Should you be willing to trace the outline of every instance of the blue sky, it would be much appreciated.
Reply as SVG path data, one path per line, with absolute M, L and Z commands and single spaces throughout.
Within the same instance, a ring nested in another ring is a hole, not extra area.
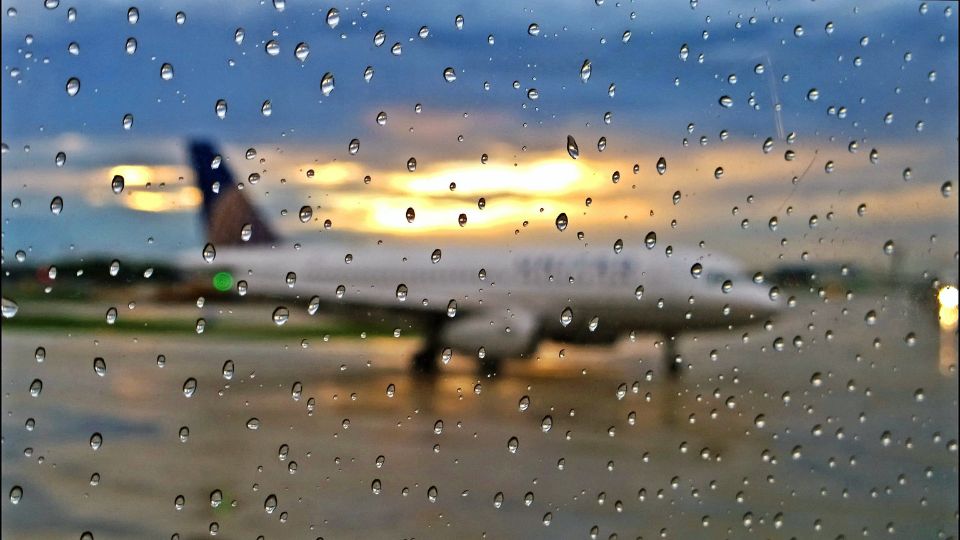
M 137 211 L 127 201 L 93 193 L 109 187 L 104 172 L 121 163 L 171 168 L 164 180 L 172 189 L 189 185 L 182 147 L 187 138 L 200 136 L 217 141 L 241 178 L 258 171 L 264 179 L 250 195 L 272 218 L 283 219 L 282 210 L 319 202 L 333 217 L 337 234 L 392 235 L 399 231 L 369 223 L 356 207 L 380 197 L 383 208 L 406 209 L 403 168 L 411 155 L 422 165 L 417 174 L 448 171 L 452 180 L 463 163 L 478 164 L 481 153 L 507 168 L 565 157 L 566 134 L 579 140 L 583 181 L 543 200 L 532 192 L 509 198 L 509 218 L 476 232 L 478 242 L 511 237 L 522 221 L 531 221 L 530 240 L 549 234 L 556 208 L 577 217 L 597 239 L 640 236 L 653 228 L 690 244 L 707 238 L 714 247 L 746 253 L 779 248 L 782 236 L 794 241 L 788 260 L 806 249 L 826 261 L 850 254 L 880 264 L 878 244 L 895 237 L 944 265 L 956 255 L 957 199 L 940 196 L 940 185 L 957 179 L 957 17 L 953 3 L 930 2 L 925 14 L 916 3 L 738 2 L 648 3 L 606 2 L 526 2 L 487 6 L 461 2 L 326 4 L 288 1 L 281 12 L 271 2 L 219 3 L 155 2 L 139 6 L 139 22 L 127 23 L 128 2 L 63 2 L 51 11 L 38 2 L 3 2 L 2 104 L 4 252 L 30 248 L 42 259 L 73 250 L 152 256 L 202 243 L 202 232 L 190 208 L 173 204 L 159 212 Z M 345 164 L 357 178 L 344 183 L 309 182 L 303 174 L 303 164 Z M 476 194 L 439 190 L 415 198 L 420 207 L 475 207 Z M 833 227 L 810 232 L 808 217 L 837 214 Z M 47 210 L 51 194 L 63 195 L 68 211 L 54 219 Z M 320 79 L 329 71 L 337 81 L 329 97 L 321 94 Z M 453 223 L 428 232 L 441 235 L 472 234 Z M 658 155 L 668 158 L 669 174 L 659 178 L 652 167 Z M 333 30 L 324 21 L 330 6 L 340 10 L 340 24 Z M 859 220 L 851 212 L 861 201 L 878 210 Z M 81 79 L 80 93 L 70 98 L 64 89 L 69 77 Z M 309 43 L 310 54 L 303 63 L 293 55 L 298 42 Z M 590 80 L 581 83 L 578 70 L 586 58 L 593 64 Z M 268 56 L 263 45 L 272 38 L 280 42 L 280 55 Z M 246 162 L 241 154 L 252 146 L 264 163 Z M 778 139 L 769 157 L 759 150 L 767 136 Z M 772 236 L 765 223 L 776 214 L 783 227 Z M 229 103 L 224 120 L 213 112 L 219 98 Z M 175 67 L 171 81 L 159 77 L 163 62 Z M 880 164 L 867 166 L 869 148 L 880 150 Z M 457 81 L 446 83 L 441 73 L 448 66 L 456 69 Z M 811 170 L 798 187 L 789 181 L 810 164 Z M 53 165 L 58 150 L 68 153 L 64 168 Z M 129 36 L 139 43 L 132 56 L 123 49 Z M 684 191 L 684 202 L 673 208 L 669 195 Z M 124 114 L 134 115 L 132 131 L 121 128 Z M 354 137 L 362 142 L 354 157 L 346 149 Z M 375 32 L 387 33 L 383 47 L 373 46 Z M 711 175 L 716 165 L 726 169 L 720 184 Z M 373 121 L 379 110 L 389 115 L 385 127 Z M 260 114 L 264 99 L 272 103 L 271 117 Z M 615 169 L 625 178 L 615 186 L 608 180 Z M 789 146 L 776 126 L 798 138 Z M 375 178 L 368 188 L 359 181 L 365 171 Z M 798 154 L 792 163 L 782 159 L 788 147 Z M 539 37 L 526 32 L 531 22 L 540 25 Z M 233 40 L 237 28 L 245 29 L 242 45 Z M 76 7 L 77 20 L 68 23 L 67 8 Z M 375 70 L 370 83 L 362 77 L 367 65 Z M 180 9 L 187 15 L 183 26 L 173 20 Z M 723 95 L 733 99 L 731 109 L 718 104 Z M 603 153 L 596 151 L 600 136 L 609 142 Z M 453 24 L 458 13 L 465 18 L 462 31 Z M 80 45 L 77 56 L 67 52 L 71 41 Z M 598 202 L 590 210 L 583 207 L 588 195 Z M 399 57 L 390 53 L 394 42 L 403 46 Z M 683 44 L 690 50 L 685 62 L 678 57 Z M 823 172 L 828 160 L 837 166 L 833 174 Z M 417 36 L 422 25 L 430 29 L 426 40 Z M 929 236 L 938 235 L 941 243 L 929 248 Z M 758 263 L 776 263 L 773 251 Z M 846 150 L 855 139 L 860 153 Z M 750 217 L 750 230 L 737 226 Z

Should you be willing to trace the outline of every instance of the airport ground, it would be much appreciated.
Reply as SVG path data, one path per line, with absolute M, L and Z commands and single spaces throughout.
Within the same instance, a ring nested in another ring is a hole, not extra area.
M 4 324 L 2 348 L 2 487 L 5 497 L 16 484 L 24 490 L 18 505 L 4 499 L 2 538 L 78 538 L 86 530 L 97 538 L 209 538 L 214 522 L 220 538 L 528 538 L 860 538 L 948 538 L 958 536 L 958 494 L 956 333 L 940 331 L 933 315 L 900 295 L 867 295 L 827 302 L 802 293 L 799 302 L 771 325 L 684 336 L 679 349 L 688 367 L 678 381 L 666 377 L 654 335 L 641 334 L 604 349 L 545 343 L 533 360 L 508 362 L 493 378 L 478 376 L 473 358 L 457 355 L 433 378 L 411 375 L 406 363 L 419 344 L 415 337 L 313 330 L 307 316 L 295 314 L 287 327 L 271 336 L 271 326 L 196 334 L 190 330 L 199 312 L 216 313 L 218 306 L 141 306 L 120 316 L 182 322 L 187 329 L 111 328 L 76 322 L 104 316 L 101 307 L 48 306 L 61 322 L 43 326 L 43 310 L 23 309 L 33 324 Z M 268 318 L 271 306 L 231 306 L 215 320 L 221 327 Z M 107 372 L 101 377 L 93 368 L 96 356 L 104 358 Z M 197 391 L 188 399 L 182 387 L 194 377 Z M 42 391 L 34 398 L 29 390 L 34 379 L 43 380 Z M 220 489 L 224 502 L 213 508 L 210 493 Z M 223 378 L 226 360 L 234 362 L 232 379 Z M 103 435 L 99 450 L 90 448 L 93 433 Z M 264 501 L 275 494 L 276 509 L 267 513 Z M 36 348 L 45 348 L 43 362 L 36 361 Z

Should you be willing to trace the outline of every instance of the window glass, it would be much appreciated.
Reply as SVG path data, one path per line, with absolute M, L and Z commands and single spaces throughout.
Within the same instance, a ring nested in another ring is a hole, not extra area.
M 2 22 L 2 537 L 7 538 L 441 538 L 956 537 L 958 523 L 957 234 L 958 91 L 956 2 L 643 2 L 635 1 L 415 2 L 107 2 L 2 0 Z

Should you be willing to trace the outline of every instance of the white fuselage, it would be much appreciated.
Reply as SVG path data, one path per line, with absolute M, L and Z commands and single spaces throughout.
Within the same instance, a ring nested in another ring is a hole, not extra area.
M 616 253 L 611 247 L 570 249 L 443 248 L 438 261 L 433 246 L 361 247 L 322 243 L 300 247 L 241 246 L 218 249 L 214 262 L 206 263 L 198 252 L 190 257 L 189 267 L 212 271 L 229 270 L 236 282 L 245 281 L 248 293 L 292 297 L 306 305 L 316 296 L 324 304 L 334 303 L 436 316 L 449 347 L 461 350 L 501 348 L 506 356 L 531 347 L 543 337 L 575 342 L 610 341 L 627 331 L 655 331 L 672 334 L 695 328 L 727 327 L 763 317 L 777 309 L 764 287 L 756 284 L 739 264 L 721 255 L 676 248 L 669 258 L 662 249 L 649 250 L 642 246 Z M 690 271 L 695 262 L 703 266 L 698 278 Z M 733 284 L 725 293 L 722 284 L 728 280 Z

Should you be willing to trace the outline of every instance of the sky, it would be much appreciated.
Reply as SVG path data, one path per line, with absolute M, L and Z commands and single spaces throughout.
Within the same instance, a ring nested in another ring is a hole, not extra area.
M 285 237 L 284 245 L 424 241 L 487 245 L 519 250 L 528 245 L 580 246 L 624 240 L 625 249 L 639 249 L 647 232 L 656 230 L 662 244 L 679 243 L 732 253 L 757 266 L 844 261 L 881 269 L 891 264 L 881 247 L 892 239 L 912 271 L 957 268 L 957 17 L 955 2 L 845 2 L 505 2 L 490 6 L 458 1 L 319 5 L 314 2 L 72 2 L 2 1 L 2 240 L 5 266 L 21 249 L 32 262 L 91 255 L 160 259 L 205 243 L 197 208 L 200 201 L 184 149 L 194 137 L 214 141 L 250 198 Z M 115 173 L 126 177 L 126 189 L 116 196 L 109 186 Z M 314 220 L 304 225 L 296 216 L 301 205 L 314 207 Z M 553 226 L 561 211 L 571 220 L 564 233 Z M 580 146 L 576 160 L 566 152 L 568 135 Z M 64 211 L 52 215 L 49 201 L 61 196 Z M 325 96 L 320 80 L 333 75 L 333 89 Z M 326 22 L 331 7 L 340 13 L 335 28 Z M 75 96 L 66 91 L 71 77 L 81 81 Z M 132 4 L 140 13 L 134 25 L 127 14 Z M 294 53 L 301 42 L 310 49 L 305 58 Z M 172 78 L 161 77 L 163 64 L 172 65 Z M 668 165 L 663 175 L 655 167 L 662 156 Z M 278 55 L 267 53 L 271 39 L 279 45 Z M 405 219 L 406 208 L 416 209 L 412 224 Z M 586 60 L 591 77 L 580 76 Z

